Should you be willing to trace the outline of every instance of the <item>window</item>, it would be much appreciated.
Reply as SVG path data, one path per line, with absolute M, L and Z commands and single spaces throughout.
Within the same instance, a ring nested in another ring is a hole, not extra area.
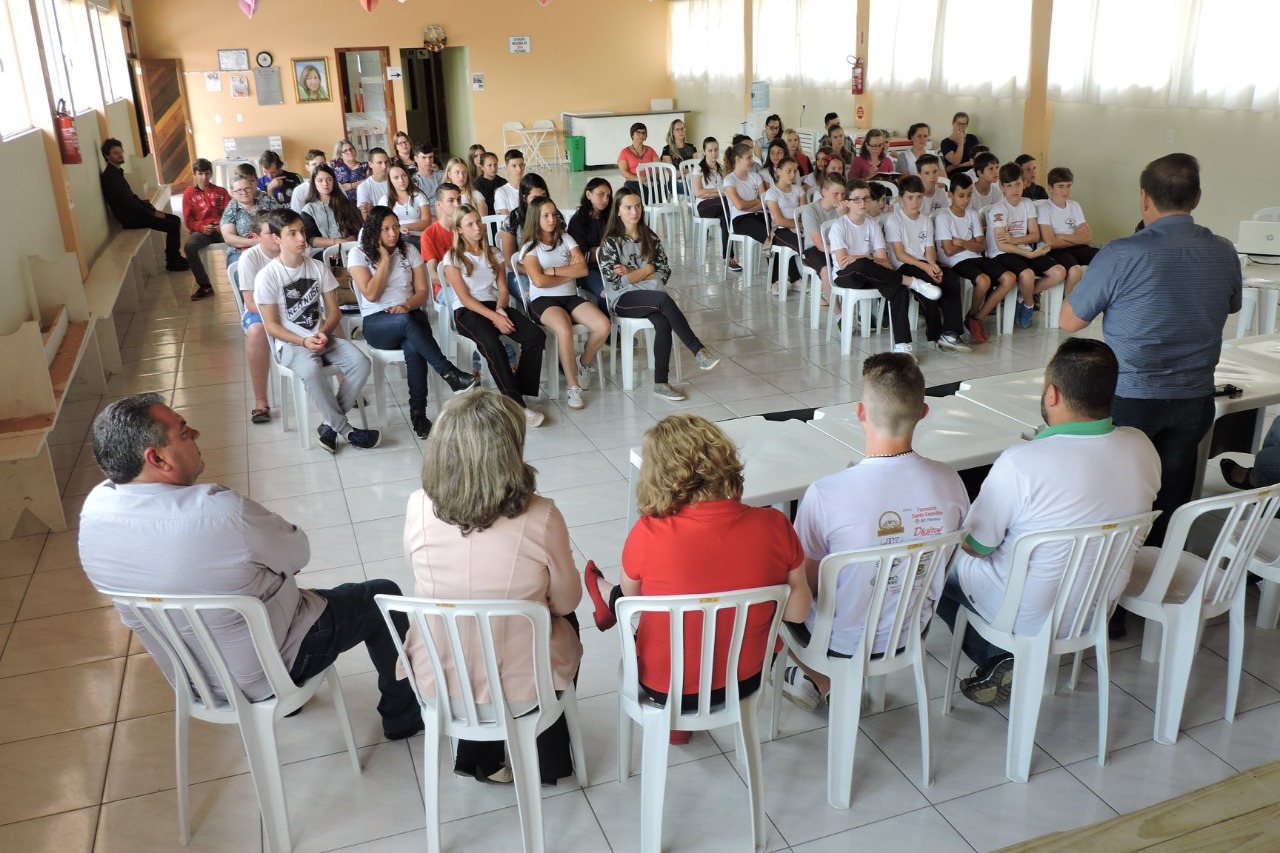
M 5 105 L 0 111 L 0 137 L 11 135 L 31 127 L 30 113 L 25 85 L 17 56 L 14 38 L 16 28 L 13 24 L 7 2 L 0 10 L 0 23 L 5 24 L 0 29 L 0 103 Z
M 753 35 L 754 79 L 767 80 L 776 87 L 834 87 L 846 85 L 849 75 L 849 65 L 846 59 L 853 51 L 856 35 L 856 4 L 850 0 L 754 0 Z
M 670 71 L 676 82 L 698 83 L 706 86 L 710 94 L 742 93 L 742 71 L 744 64 L 743 37 L 744 0 L 670 0 Z

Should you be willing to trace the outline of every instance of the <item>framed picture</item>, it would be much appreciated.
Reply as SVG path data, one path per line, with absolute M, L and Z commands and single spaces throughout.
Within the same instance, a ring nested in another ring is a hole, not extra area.
M 298 103 L 319 102 L 327 102 L 332 100 L 328 72 L 327 57 L 292 59 L 293 80 Z
M 229 76 L 231 95 L 232 98 L 249 98 L 249 84 L 247 75 L 234 74 Z
M 248 49 L 219 49 L 217 53 L 219 66 L 219 71 L 225 72 L 234 71 L 249 71 Z

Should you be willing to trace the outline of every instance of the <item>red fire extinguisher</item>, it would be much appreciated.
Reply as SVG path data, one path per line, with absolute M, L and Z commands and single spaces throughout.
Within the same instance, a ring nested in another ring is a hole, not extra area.
M 59 100 L 56 109 L 55 125 L 57 133 L 57 139 L 63 164 L 70 165 L 82 163 L 82 157 L 78 141 L 78 136 L 73 117 L 67 109 L 65 100 Z
M 864 91 L 865 65 L 863 61 L 860 57 L 852 57 L 852 84 L 851 91 L 853 95 L 862 95 Z

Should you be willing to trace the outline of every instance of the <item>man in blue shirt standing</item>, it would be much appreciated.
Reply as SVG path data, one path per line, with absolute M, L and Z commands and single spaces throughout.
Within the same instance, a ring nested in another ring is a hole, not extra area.
M 1194 222 L 1191 215 L 1201 198 L 1199 163 L 1192 155 L 1177 152 L 1150 162 L 1139 177 L 1143 231 L 1108 243 L 1089 265 L 1087 272 L 1063 305 L 1060 327 L 1069 332 L 1081 331 L 1102 312 L 1105 338 L 1118 357 L 1120 373 L 1111 415 L 1115 425 L 1139 428 L 1152 440 L 1162 463 L 1161 484 L 1153 507 L 1162 511 L 1146 543 L 1159 546 L 1173 511 L 1190 500 L 1196 476 L 1197 448 L 1214 421 L 1214 372 L 1219 359 L 1226 316 L 1241 309 L 1242 270 L 1233 244 Z

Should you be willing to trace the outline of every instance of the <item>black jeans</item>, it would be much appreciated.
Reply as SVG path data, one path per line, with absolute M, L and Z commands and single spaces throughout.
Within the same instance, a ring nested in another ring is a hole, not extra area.
M 504 312 L 515 328 L 508 337 L 521 347 L 517 371 L 512 371 L 501 335 L 489 318 L 464 307 L 455 310 L 455 323 L 460 334 L 474 341 L 500 391 L 524 407 L 524 396 L 538 397 L 545 336 L 544 331 L 512 306 L 508 305 Z M 481 303 L 491 310 L 496 310 L 496 302 Z
M 179 248 L 182 220 L 174 214 L 166 213 L 161 219 L 151 215 L 121 224 L 126 229 L 134 229 L 147 228 L 165 233 L 166 237 L 165 252 L 167 265 L 173 266 L 181 263 L 182 259 Z
M 428 365 L 443 377 L 453 365 L 446 359 L 433 335 L 427 314 L 422 310 L 416 309 L 403 313 L 392 314 L 384 311 L 365 316 L 362 320 L 363 333 L 370 346 L 384 350 L 401 349 L 405 356 L 409 403 L 411 409 L 426 409 L 428 394 Z
M 926 338 L 930 341 L 936 341 L 942 333 L 949 333 L 958 337 L 964 332 L 963 284 L 956 272 L 948 268 L 943 268 L 942 282 L 936 283 L 940 288 L 942 293 L 938 300 L 930 300 L 912 291 L 920 306 L 925 318 Z M 935 283 L 925 270 L 912 264 L 904 264 L 896 271 L 902 275 L 906 275 L 928 283 Z
M 1115 426 L 1129 426 L 1140 430 L 1148 436 L 1158 453 L 1162 465 L 1160 486 L 1153 508 L 1162 511 L 1146 540 L 1147 545 L 1161 545 L 1172 514 L 1176 509 L 1191 500 L 1199 462 L 1198 446 L 1213 424 L 1215 412 L 1213 395 L 1187 399 L 1141 399 L 1115 396 L 1112 407 L 1112 418 Z
M 673 333 L 696 355 L 704 346 L 693 332 L 681 310 L 672 298 L 663 291 L 636 290 L 623 293 L 614 306 L 614 314 L 619 317 L 642 318 L 650 321 L 654 328 L 654 366 L 655 384 L 668 383 Z
M 376 579 L 360 583 L 347 583 L 331 589 L 315 591 L 327 600 L 327 606 L 302 641 L 289 676 L 297 685 L 322 672 L 344 652 L 363 642 L 378 675 L 378 685 L 381 696 L 378 706 L 385 732 L 399 732 L 411 728 L 420 716 L 420 707 L 407 679 L 397 679 L 397 649 L 374 598 L 377 594 L 400 595 L 402 590 L 391 580 Z M 393 620 L 402 639 L 409 625 L 404 614 L 393 614 Z
M 184 251 L 197 286 L 206 287 L 211 286 L 211 282 L 200 255 L 200 251 L 209 245 L 225 243 L 221 233 L 215 230 L 212 234 L 207 235 L 199 232 L 192 233 L 184 245 Z

